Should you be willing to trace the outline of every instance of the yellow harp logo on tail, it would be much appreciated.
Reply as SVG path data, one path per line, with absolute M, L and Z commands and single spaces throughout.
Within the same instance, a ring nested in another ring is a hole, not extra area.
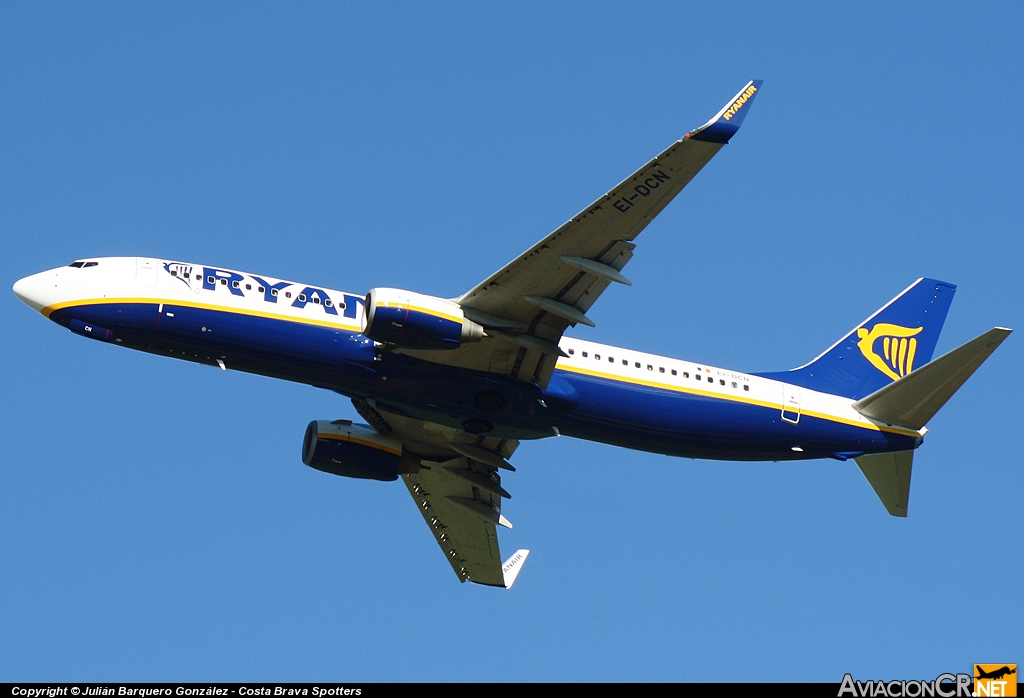
M 894 380 L 906 375 L 913 370 L 917 344 L 916 336 L 924 327 L 908 328 L 888 323 L 878 323 L 869 331 L 863 327 L 857 330 L 858 341 L 857 346 L 866 359 L 879 370 Z M 875 344 L 881 338 L 881 356 L 877 351 Z

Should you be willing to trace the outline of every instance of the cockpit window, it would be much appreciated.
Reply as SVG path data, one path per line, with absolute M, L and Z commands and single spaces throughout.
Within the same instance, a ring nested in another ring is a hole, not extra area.
M 68 265 L 69 267 L 78 268 L 89 267 L 93 267 L 98 266 L 98 262 L 92 261 L 76 261 Z
M 92 261 L 84 263 L 84 267 L 86 268 L 98 266 L 98 262 Z

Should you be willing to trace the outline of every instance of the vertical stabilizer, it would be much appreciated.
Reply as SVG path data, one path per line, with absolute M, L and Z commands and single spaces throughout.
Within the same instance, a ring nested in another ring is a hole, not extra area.
M 789 371 L 761 375 L 814 390 L 860 399 L 905 376 L 931 360 L 956 287 L 948 283 L 926 278 L 921 278 L 807 365 Z
M 855 459 L 858 465 L 886 509 L 892 516 L 903 517 L 907 516 L 913 457 L 914 451 L 900 451 L 862 456 Z

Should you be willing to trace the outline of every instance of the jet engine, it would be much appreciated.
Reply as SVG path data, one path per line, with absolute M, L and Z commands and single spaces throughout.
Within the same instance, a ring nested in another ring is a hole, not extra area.
M 468 342 L 480 341 L 485 334 L 482 326 L 466 318 L 462 306 L 452 301 L 392 288 L 374 288 L 366 295 L 363 319 L 363 333 L 375 341 L 412 349 L 455 349 Z
M 329 421 L 319 420 L 310 423 L 306 429 L 302 449 L 302 459 L 305 464 L 320 471 L 347 477 L 385 481 L 394 481 L 401 472 L 415 472 L 408 468 L 408 457 L 403 470 L 403 449 L 401 443 L 392 437 L 379 433 L 367 425 L 354 424 L 346 420 Z

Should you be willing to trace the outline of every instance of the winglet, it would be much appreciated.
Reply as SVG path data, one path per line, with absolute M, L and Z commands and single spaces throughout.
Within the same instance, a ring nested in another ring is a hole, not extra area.
M 530 551 L 526 549 L 519 549 L 508 558 L 504 563 L 502 567 L 505 588 L 510 589 L 514 583 Z
M 752 80 L 707 123 L 686 135 L 689 139 L 725 144 L 738 130 L 753 100 L 760 88 L 763 81 L 759 80 Z

